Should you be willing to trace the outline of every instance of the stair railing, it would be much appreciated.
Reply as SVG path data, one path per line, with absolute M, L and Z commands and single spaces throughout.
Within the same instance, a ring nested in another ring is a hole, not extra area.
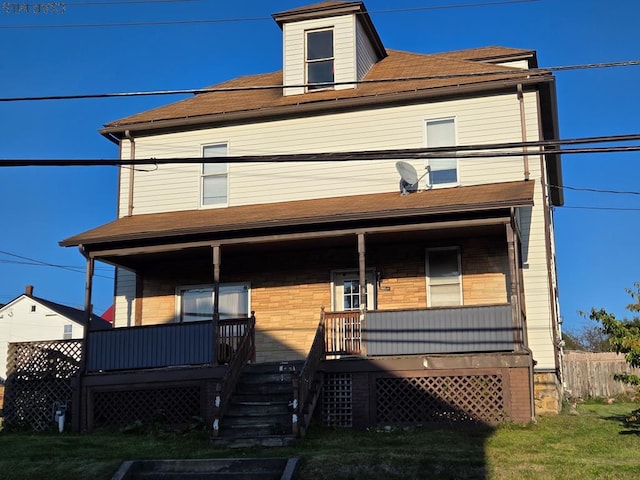
M 325 316 L 324 307 L 322 307 L 320 320 L 311 348 L 299 375 L 293 377 L 292 382 L 294 399 L 292 404 L 293 408 L 292 421 L 292 432 L 295 436 L 300 437 L 304 436 L 305 434 L 320 394 L 322 382 L 322 372 L 318 372 L 318 368 L 325 355 Z
M 244 366 L 250 361 L 255 361 L 255 311 L 252 312 L 237 348 L 230 354 L 229 363 L 229 367 L 221 380 L 216 383 L 215 390 L 213 432 L 214 436 L 219 435 L 220 422 L 226 410 Z

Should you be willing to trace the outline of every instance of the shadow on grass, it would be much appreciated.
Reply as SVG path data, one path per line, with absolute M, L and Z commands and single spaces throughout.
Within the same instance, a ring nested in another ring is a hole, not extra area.
M 636 409 L 627 414 L 623 414 L 611 415 L 603 417 L 602 418 L 610 421 L 614 421 L 620 424 L 624 429 L 619 432 L 620 435 L 633 435 L 640 436 L 640 409 Z

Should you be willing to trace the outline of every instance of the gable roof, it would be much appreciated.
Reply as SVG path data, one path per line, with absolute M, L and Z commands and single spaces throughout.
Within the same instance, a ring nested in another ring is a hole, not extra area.
M 88 247 L 119 243 L 160 243 L 174 239 L 185 241 L 191 237 L 224 238 L 304 229 L 345 228 L 353 226 L 355 222 L 379 222 L 394 219 L 415 219 L 432 216 L 496 210 L 533 205 L 533 181 L 510 182 L 430 190 L 403 196 L 398 193 L 385 193 L 348 196 L 349 201 L 341 197 L 238 206 L 219 209 L 207 209 L 135 215 L 119 219 L 61 241 L 60 246 L 82 245 Z
M 86 311 L 64 305 L 42 298 L 24 293 L 9 302 L 1 308 L 7 307 L 23 299 L 28 299 L 35 302 L 65 318 L 82 326 L 86 326 Z M 111 328 L 111 324 L 96 314 L 91 314 L 91 330 L 101 330 Z
M 120 119 L 106 124 L 101 133 L 109 138 L 123 136 L 126 130 L 149 131 L 167 129 L 182 129 L 200 125 L 210 125 L 234 121 L 255 121 L 268 116 L 305 115 L 313 114 L 321 110 L 360 107 L 374 107 L 390 102 L 404 102 L 432 97 L 460 94 L 471 91 L 491 91 L 524 84 L 554 82 L 551 72 L 523 69 L 499 65 L 477 59 L 486 58 L 507 60 L 532 55 L 533 51 L 501 47 L 488 47 L 440 54 L 421 54 L 389 50 L 388 55 L 373 66 L 364 79 L 356 88 L 337 90 L 325 90 L 286 96 L 282 94 L 283 82 L 282 71 L 239 77 L 207 88 L 215 91 L 197 94 L 193 97 Z

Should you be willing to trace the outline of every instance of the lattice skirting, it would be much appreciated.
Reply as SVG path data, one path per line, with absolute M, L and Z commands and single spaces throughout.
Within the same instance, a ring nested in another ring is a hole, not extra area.
M 439 376 L 396 378 L 398 377 L 380 378 L 376 379 L 376 413 L 377 423 L 388 424 L 414 424 L 438 422 L 452 423 L 481 421 L 496 424 L 504 419 L 504 398 L 502 377 L 498 374 L 479 375 Z
M 328 426 L 339 427 L 351 427 L 353 424 L 353 406 L 352 383 L 352 374 L 348 373 L 341 373 L 337 374 L 326 374 L 324 382 L 322 396 L 322 419 L 324 424 Z
M 106 428 L 123 427 L 139 422 L 146 426 L 159 426 L 173 428 L 180 428 L 196 422 L 201 416 L 201 387 L 197 385 L 166 388 L 135 389 L 111 391 L 94 391 L 90 396 L 90 417 L 89 422 L 92 428 Z
M 322 399 L 322 421 L 327 426 L 345 427 L 371 425 L 418 425 L 434 423 L 470 423 L 483 422 L 492 424 L 501 422 L 507 418 L 506 412 L 505 389 L 508 382 L 504 381 L 501 371 L 485 372 L 481 373 L 463 372 L 466 374 L 452 375 L 411 376 L 411 373 L 393 376 L 370 372 L 332 373 L 325 374 Z
M 27 428 L 37 431 L 57 428 L 55 414 L 60 406 L 66 407 L 66 422 L 71 423 L 73 381 L 78 372 L 81 352 L 81 342 L 74 340 L 66 341 L 48 341 L 10 344 L 8 358 L 8 377 L 5 384 L 4 413 L 4 425 L 9 428 Z

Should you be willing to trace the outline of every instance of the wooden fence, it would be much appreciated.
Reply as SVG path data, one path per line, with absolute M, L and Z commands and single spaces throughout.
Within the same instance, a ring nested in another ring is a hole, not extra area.
M 597 353 L 573 351 L 566 351 L 564 355 L 564 371 L 566 394 L 574 398 L 609 398 L 621 395 L 633 394 L 635 390 L 633 387 L 614 380 L 614 375 L 621 373 L 632 373 L 640 375 L 640 369 L 633 369 L 629 368 L 623 356 L 612 352 Z

